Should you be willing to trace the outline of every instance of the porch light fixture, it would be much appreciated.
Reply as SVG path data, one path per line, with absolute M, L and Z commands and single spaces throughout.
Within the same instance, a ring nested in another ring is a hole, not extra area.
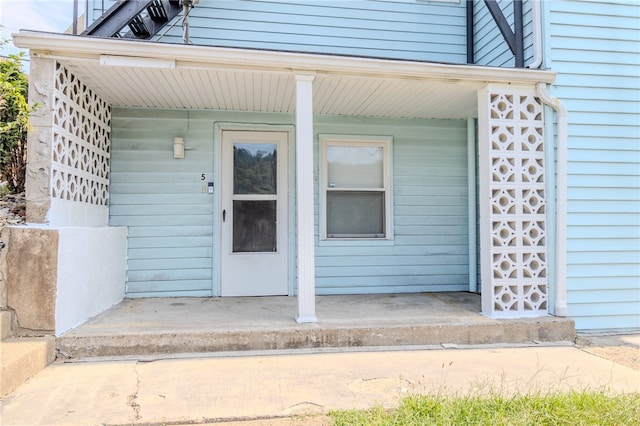
M 174 159 L 184 159 L 185 146 L 184 145 L 184 139 L 181 137 L 176 137 L 174 138 L 173 151 L 173 155 Z
M 176 68 L 175 59 L 165 59 L 129 56 L 100 55 L 100 65 L 140 68 L 149 68 L 172 69 Z

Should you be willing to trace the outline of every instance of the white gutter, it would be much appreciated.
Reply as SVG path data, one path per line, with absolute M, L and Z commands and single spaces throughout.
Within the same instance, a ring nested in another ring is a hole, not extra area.
M 556 271 L 555 300 L 555 316 L 567 316 L 567 151 L 568 131 L 567 110 L 564 104 L 556 98 L 552 97 L 544 83 L 538 83 L 537 88 L 538 95 L 542 101 L 556 111 L 557 115 L 557 164 L 556 171 L 557 175 L 556 182 L 557 189 L 556 194 L 557 201 L 556 210 Z
M 13 42 L 17 47 L 31 49 L 31 55 L 59 59 L 99 61 L 101 56 L 107 55 L 132 57 L 134 59 L 162 59 L 175 60 L 176 68 L 213 68 L 256 69 L 291 72 L 311 72 L 327 74 L 351 75 L 365 77 L 400 78 L 437 81 L 457 84 L 462 83 L 487 83 L 485 82 L 535 84 L 539 82 L 552 83 L 556 76 L 555 72 L 544 70 L 530 70 L 407 61 L 273 51 L 150 42 L 73 36 L 68 35 L 23 30 L 13 36 Z
M 541 0 L 532 0 L 532 22 L 533 44 L 533 59 L 531 64 L 527 65 L 527 68 L 534 69 L 538 69 L 542 64 L 542 60 L 543 56 L 542 51 L 542 21 Z

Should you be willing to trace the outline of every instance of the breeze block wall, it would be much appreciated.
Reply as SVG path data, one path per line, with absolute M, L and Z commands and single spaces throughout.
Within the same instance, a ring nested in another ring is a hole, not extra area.
M 53 132 L 51 170 L 51 195 L 52 201 L 49 220 L 52 225 L 73 226 L 102 226 L 107 224 L 108 212 L 110 149 L 110 135 L 111 107 L 70 72 L 58 63 L 55 68 L 52 126 Z
M 546 315 L 548 311 L 549 286 L 548 279 L 545 173 L 544 128 L 543 106 L 535 94 L 535 89 L 493 85 L 480 92 L 479 99 L 480 147 L 480 181 L 485 182 L 480 191 L 481 263 L 483 313 L 495 317 L 517 317 Z
M 26 186 L 27 210 L 27 226 L 4 228 L 3 237 L 7 242 L 1 261 L 6 266 L 3 296 L 6 289 L 6 305 L 15 312 L 18 333 L 24 335 L 61 334 L 123 300 L 126 280 L 127 228 L 108 226 L 109 195 L 111 106 L 56 60 L 33 56 L 31 62 L 30 101 L 36 105 L 28 138 L 28 162 Z
M 30 102 L 36 106 L 31 118 L 31 129 L 29 133 L 26 194 L 27 202 L 27 223 L 48 223 L 54 226 L 105 226 L 108 221 L 108 203 L 109 187 L 111 107 L 62 65 L 51 59 L 34 57 L 31 61 L 31 81 L 29 94 Z

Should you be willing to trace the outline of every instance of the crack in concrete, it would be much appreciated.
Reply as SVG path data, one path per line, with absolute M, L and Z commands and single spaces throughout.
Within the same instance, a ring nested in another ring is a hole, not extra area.
M 140 378 L 139 373 L 137 368 L 139 363 L 134 363 L 134 370 L 136 377 L 136 388 L 134 393 L 128 396 L 127 400 L 127 404 L 133 409 L 134 413 L 134 420 L 139 420 L 143 418 L 140 414 L 141 407 L 137 401 L 140 388 Z
M 303 401 L 290 406 L 282 411 L 281 415 L 286 416 L 300 416 L 310 415 L 321 414 L 325 413 L 326 409 L 323 405 L 310 401 Z

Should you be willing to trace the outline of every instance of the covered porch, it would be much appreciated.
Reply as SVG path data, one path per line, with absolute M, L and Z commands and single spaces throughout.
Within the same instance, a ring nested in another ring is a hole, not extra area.
M 297 324 L 290 318 L 296 307 L 296 299 L 291 297 L 175 298 L 151 298 L 126 300 L 93 319 L 57 338 L 57 347 L 60 356 L 75 359 L 86 357 L 128 356 L 151 359 L 172 354 L 278 350 L 325 350 L 407 346 L 435 348 L 454 348 L 468 345 L 517 344 L 539 344 L 575 340 L 575 332 L 572 319 L 549 317 L 503 320 L 489 318 L 480 314 L 480 296 L 472 293 L 446 293 L 316 296 L 316 310 L 319 321 L 313 324 Z
M 543 91 L 556 75 L 549 71 L 496 68 L 349 57 L 84 38 L 27 32 L 14 36 L 16 45 L 31 48 L 32 100 L 41 103 L 30 139 L 26 219 L 60 236 L 60 251 L 54 255 L 67 274 L 58 272 L 50 284 L 57 287 L 57 299 L 52 304 L 55 334 L 61 334 L 123 299 L 125 292 L 123 275 L 127 273 L 125 232 L 128 223 L 113 222 L 112 112 L 119 109 L 122 124 L 128 111 L 138 111 L 162 122 L 166 110 L 186 113 L 180 124 L 189 129 L 194 114 L 213 128 L 219 115 L 253 114 L 250 122 L 242 120 L 243 126 L 263 126 L 268 115 L 291 129 L 291 214 L 289 270 L 290 298 L 257 298 L 246 303 L 259 305 L 269 300 L 285 303 L 277 311 L 289 324 L 282 329 L 313 331 L 291 323 L 292 316 L 300 323 L 332 323 L 328 300 L 387 299 L 383 306 L 363 307 L 362 324 L 369 323 L 369 333 L 375 336 L 377 308 L 396 318 L 391 296 L 318 296 L 316 258 L 320 247 L 326 253 L 335 250 L 322 242 L 316 202 L 318 187 L 318 131 L 314 126 L 326 117 L 370 120 L 359 125 L 362 129 L 375 121 L 392 120 L 397 129 L 415 126 L 417 135 L 424 131 L 413 120 L 455 120 L 467 158 L 460 156 L 464 173 L 464 220 L 457 235 L 465 252 L 454 253 L 467 261 L 456 264 L 468 280 L 454 289 L 480 293 L 469 306 L 463 293 L 453 293 L 472 322 L 500 325 L 519 324 L 519 317 L 539 317 L 529 323 L 553 323 L 549 313 L 563 314 L 564 290 L 561 281 L 550 281 L 554 270 L 547 204 L 553 204 L 546 191 L 553 192 L 553 149 L 544 149 L 554 138 L 545 137 Z M 206 202 L 208 284 L 207 295 L 219 296 L 221 202 L 217 189 Z M 173 299 L 125 301 L 109 312 L 124 316 L 123 307 L 166 305 L 165 316 L 203 300 L 220 308 L 221 315 L 235 299 Z M 421 303 L 443 297 L 436 293 L 418 297 L 416 321 L 436 334 L 438 321 L 427 316 L 439 311 Z M 215 159 L 205 175 L 213 174 L 216 186 L 221 181 L 219 147 L 214 134 L 207 142 Z M 389 275 L 414 278 L 418 269 L 401 260 L 388 268 Z M 160 139 L 156 155 L 174 159 L 173 144 Z M 397 246 L 393 231 L 380 245 L 380 259 Z M 98 231 L 115 236 L 116 244 L 89 244 Z M 135 152 L 138 140 L 131 139 L 128 157 L 140 162 L 146 152 Z M 421 256 L 409 241 L 395 256 Z M 338 318 L 359 317 L 348 303 L 343 303 Z M 456 343 L 480 343 L 485 332 L 478 332 Z M 344 247 L 364 258 L 370 255 L 348 240 Z M 301 339 L 312 343 L 338 339 L 307 334 Z M 422 341 L 401 340 L 395 344 L 431 344 L 427 333 Z M 346 337 L 337 340 L 375 344 L 362 337 Z M 97 267 L 117 273 L 98 277 L 91 272 Z M 197 197 L 206 196 L 198 170 Z M 78 255 L 89 257 L 94 264 L 73 263 Z M 414 218 L 423 214 L 424 206 L 410 206 Z M 191 311 L 178 323 L 189 329 Z M 418 295 L 408 284 L 397 291 Z M 362 286 L 360 292 L 391 293 Z M 109 300 L 95 296 L 110 287 Z M 267 343 L 278 348 L 287 347 L 286 339 L 279 343 Z M 145 197 L 145 193 L 135 192 L 130 198 Z M 91 303 L 92 312 L 78 311 Z M 512 323 L 488 317 L 512 318 Z M 349 257 L 338 253 L 333 260 Z M 150 247 L 158 253 L 165 247 Z M 434 285 L 432 291 L 447 291 Z M 141 214 L 136 223 L 147 220 Z M 160 256 L 154 265 L 166 261 Z

